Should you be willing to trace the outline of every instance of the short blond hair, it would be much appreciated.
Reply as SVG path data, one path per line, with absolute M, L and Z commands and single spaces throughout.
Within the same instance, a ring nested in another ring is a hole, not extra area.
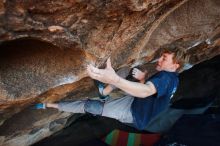
M 188 63 L 189 63 L 190 55 L 186 53 L 186 51 L 182 48 L 175 48 L 173 49 L 163 49 L 161 53 L 162 54 L 166 53 L 171 54 L 173 54 L 173 60 L 174 62 L 179 64 L 180 68 L 179 66 L 178 71 L 182 70 L 185 64 Z

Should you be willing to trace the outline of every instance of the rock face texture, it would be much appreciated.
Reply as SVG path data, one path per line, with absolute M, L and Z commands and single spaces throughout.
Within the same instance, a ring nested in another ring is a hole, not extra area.
M 0 145 L 30 145 L 64 127 L 70 114 L 53 111 L 44 111 L 44 116 L 38 111 L 29 110 L 29 106 L 37 102 L 53 102 L 61 100 L 70 100 L 83 98 L 96 95 L 95 89 L 92 80 L 88 78 L 85 70 L 87 63 L 93 63 L 102 68 L 108 57 L 111 57 L 113 65 L 116 70 L 122 67 L 127 66 L 131 67 L 154 62 L 162 48 L 170 48 L 179 47 L 186 50 L 191 55 L 190 64 L 196 64 L 220 54 L 220 0 L 101 0 L 46 0 L 42 1 L 38 0 L 27 1 L 23 0 L 2 0 L 0 3 L 0 116 L 1 133 L 0 136 Z M 29 118 L 33 116 L 33 120 L 26 120 L 25 117 Z M 47 129 L 43 135 L 41 130 Z M 149 73 L 154 72 L 150 68 Z M 55 125 L 52 129 L 50 125 Z M 20 128 L 16 129 L 20 124 Z

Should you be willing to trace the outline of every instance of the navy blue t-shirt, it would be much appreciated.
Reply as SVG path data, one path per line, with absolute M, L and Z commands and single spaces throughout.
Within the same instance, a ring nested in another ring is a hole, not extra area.
M 178 74 L 175 72 L 160 71 L 147 80 L 153 83 L 157 91 L 157 93 L 151 96 L 144 98 L 139 98 L 135 97 L 133 102 L 131 106 L 131 110 L 134 120 L 134 125 L 137 129 L 142 130 L 143 130 L 151 119 L 169 106 L 170 99 L 174 92 L 175 92 L 178 85 L 179 80 L 178 78 Z

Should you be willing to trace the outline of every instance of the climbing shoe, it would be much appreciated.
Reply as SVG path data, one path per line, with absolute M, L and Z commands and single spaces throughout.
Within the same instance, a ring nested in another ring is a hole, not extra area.
M 105 84 L 97 80 L 94 80 L 94 82 L 96 86 L 98 89 L 99 93 L 99 97 L 100 99 L 105 100 L 110 97 L 108 96 L 110 95 L 105 95 L 107 96 L 103 95 L 103 91 L 105 87 Z
M 36 109 L 46 109 L 46 104 L 44 103 L 38 103 L 36 104 L 35 104 L 33 108 Z

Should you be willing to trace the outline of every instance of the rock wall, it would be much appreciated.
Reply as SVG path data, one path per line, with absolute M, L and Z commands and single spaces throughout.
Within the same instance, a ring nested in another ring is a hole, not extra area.
M 3 130 L 10 126 L 9 121 L 17 115 L 25 112 L 30 116 L 34 114 L 25 110 L 31 105 L 37 102 L 52 102 L 62 100 L 72 100 L 97 95 L 92 81 L 85 72 L 86 64 L 92 63 L 102 67 L 108 57 L 111 57 L 113 65 L 116 70 L 121 67 L 128 66 L 130 67 L 154 62 L 157 58 L 159 53 L 162 48 L 166 48 L 181 47 L 191 54 L 190 63 L 195 64 L 213 57 L 220 53 L 220 2 L 216 0 L 121 0 L 55 0 L 51 1 L 47 0 L 43 1 L 35 0 L 30 1 L 22 0 L 2 0 L 0 3 L 0 113 L 0 119 Z M 12 131 L 5 133 L 1 132 L 0 142 L 3 145 L 17 145 L 16 140 L 23 139 L 22 145 L 29 145 L 43 138 L 48 135 L 38 135 L 28 143 L 28 138 L 21 137 L 28 133 L 31 128 L 24 125 L 22 130 L 18 130 L 15 135 Z M 35 118 L 39 120 L 43 120 L 49 116 L 61 114 L 57 112 L 53 113 L 48 112 L 45 116 L 41 117 L 39 114 L 35 114 Z M 38 129 L 44 127 L 47 123 L 43 123 L 31 129 Z M 24 122 L 33 126 L 38 120 L 30 122 L 26 121 Z M 47 124 L 59 118 L 59 117 L 48 119 Z M 23 121 L 22 118 L 17 117 L 16 121 Z M 68 114 L 61 118 L 69 118 Z M 57 130 L 47 133 L 49 135 Z M 152 73 L 151 68 L 148 72 Z M 18 122 L 18 126 L 22 123 Z

